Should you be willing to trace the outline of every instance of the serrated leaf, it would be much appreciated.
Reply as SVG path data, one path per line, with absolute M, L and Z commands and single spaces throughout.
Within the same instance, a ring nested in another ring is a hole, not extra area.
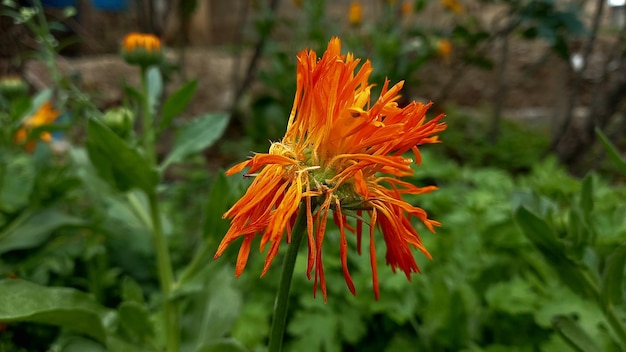
M 99 175 L 117 189 L 121 191 L 126 191 L 133 188 L 138 188 L 150 193 L 158 182 L 158 173 L 150 165 L 146 158 L 133 148 L 124 140 L 100 121 L 94 118 L 90 118 L 87 125 L 88 138 L 86 143 L 89 156 Z
M 101 342 L 105 342 L 106 336 L 101 318 L 108 312 L 101 306 L 90 296 L 80 291 L 71 288 L 49 287 L 41 286 L 22 280 L 0 280 L 0 322 L 34 322 L 54 325 L 85 334 Z
M 553 321 L 553 324 L 555 328 L 568 344 L 580 352 L 600 352 L 601 350 L 589 336 L 572 318 L 565 316 L 556 316 Z
M 53 209 L 45 209 L 26 217 L 25 220 L 6 232 L 0 233 L 0 254 L 13 250 L 33 248 L 44 242 L 54 230 L 64 226 L 81 226 L 86 224 L 84 220 L 74 217 Z
M 160 128 L 164 129 L 169 127 L 173 118 L 177 116 L 184 111 L 194 94 L 197 88 L 197 80 L 192 80 L 181 87 L 166 99 L 162 107 Z
M 608 154 L 611 159 L 616 165 L 621 172 L 626 176 L 626 162 L 621 156 L 619 152 L 604 133 L 598 128 L 596 128 L 595 132 Z
M 614 249 L 607 259 L 607 263 L 602 275 L 601 292 L 602 297 L 605 303 L 618 305 L 624 303 L 623 299 L 624 295 L 623 289 L 624 285 L 624 272 L 626 265 L 626 243 L 622 243 L 621 245 Z
M 185 126 L 178 134 L 171 152 L 161 166 L 163 171 L 172 163 L 180 162 L 186 157 L 192 154 L 197 153 L 212 145 L 223 133 L 229 121 L 229 115 L 222 113 L 207 114 L 195 119 Z

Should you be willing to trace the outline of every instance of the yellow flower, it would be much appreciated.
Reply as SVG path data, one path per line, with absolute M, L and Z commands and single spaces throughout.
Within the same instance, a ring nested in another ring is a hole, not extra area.
M 439 0 L 442 6 L 446 9 L 456 14 L 460 14 L 464 12 L 465 11 L 463 5 L 457 0 Z
M 152 34 L 136 33 L 130 33 L 123 39 L 122 46 L 122 54 L 125 60 L 130 64 L 142 66 L 148 66 L 157 64 L 161 62 L 163 54 L 162 53 L 161 43 L 158 37 Z
M 27 118 L 23 123 L 21 128 L 16 133 L 14 139 L 16 144 L 25 144 L 26 151 L 32 152 L 37 142 L 28 137 L 29 135 L 34 128 L 50 124 L 56 120 L 60 114 L 58 111 L 53 108 L 51 102 L 45 102 L 38 110 L 35 114 Z M 52 139 L 52 135 L 48 132 L 41 132 L 38 136 L 34 137 L 46 142 L 50 142 Z
M 356 1 L 352 1 L 350 5 L 348 12 L 348 20 L 351 25 L 356 26 L 360 25 L 362 21 L 362 7 L 360 3 Z
M 446 63 L 449 63 L 453 48 L 452 47 L 452 43 L 447 39 L 439 39 L 437 42 L 437 51 L 439 55 L 443 58 Z
M 228 169 L 227 174 L 232 175 L 248 168 L 248 175 L 256 177 L 245 194 L 223 216 L 231 220 L 231 226 L 218 248 L 215 258 L 219 257 L 233 241 L 243 238 L 236 266 L 236 276 L 242 275 L 254 237 L 261 235 L 261 251 L 269 244 L 262 276 L 267 272 L 286 233 L 289 243 L 295 218 L 301 212 L 305 212 L 307 228 L 308 248 L 307 277 L 314 270 L 314 295 L 319 284 L 325 299 L 327 294 L 322 258 L 322 250 L 329 211 L 340 232 L 339 247 L 344 276 L 351 293 L 356 293 L 348 268 L 346 232 L 352 232 L 357 238 L 357 251 L 361 254 L 361 239 L 364 223 L 369 225 L 369 249 L 375 298 L 379 296 L 375 241 L 375 227 L 380 229 L 387 247 L 386 260 L 394 272 L 400 268 L 409 279 L 411 273 L 419 271 L 411 247 L 430 257 L 411 222 L 416 217 L 431 231 L 440 223 L 428 218 L 425 211 L 402 200 L 404 194 L 416 195 L 434 191 L 436 186 L 419 187 L 400 179 L 413 174 L 411 166 L 413 160 L 404 156 L 405 151 L 413 151 L 416 163 L 420 163 L 419 145 L 438 142 L 437 134 L 446 128 L 441 115 L 428 121 L 424 115 L 431 105 L 413 102 L 402 108 L 397 103 L 403 82 L 389 87 L 389 81 L 385 81 L 379 98 L 372 104 L 370 100 L 371 85 L 367 82 L 373 67 L 368 60 L 355 72 L 360 62 L 350 53 L 342 56 L 340 39 L 333 38 L 321 59 L 311 50 L 301 51 L 297 57 L 297 85 L 295 97 L 284 138 L 279 142 L 272 143 L 268 153 L 261 153 Z

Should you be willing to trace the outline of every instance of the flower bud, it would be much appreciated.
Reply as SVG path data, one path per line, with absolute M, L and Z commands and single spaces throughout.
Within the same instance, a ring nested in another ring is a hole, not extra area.
M 122 55 L 125 61 L 130 64 L 146 67 L 159 64 L 162 60 L 163 56 L 160 39 L 153 34 L 135 33 L 129 33 L 124 39 L 122 45 Z
M 130 110 L 124 107 L 119 107 L 110 109 L 106 112 L 102 118 L 103 122 L 112 130 L 118 135 L 122 138 L 126 138 L 129 134 L 133 127 L 134 122 L 135 118 L 134 113 Z
M 25 95 L 28 91 L 28 86 L 26 82 L 22 78 L 18 76 L 8 76 L 0 78 L 0 95 L 1 95 L 9 99 Z

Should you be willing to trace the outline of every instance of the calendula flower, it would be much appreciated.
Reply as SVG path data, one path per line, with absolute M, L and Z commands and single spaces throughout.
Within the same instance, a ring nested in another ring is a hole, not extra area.
M 462 4 L 457 0 L 439 0 L 441 5 L 446 9 L 456 14 L 460 14 L 464 12 L 464 8 Z
M 236 275 L 240 276 L 246 265 L 252 242 L 257 233 L 261 236 L 260 250 L 269 245 L 262 276 L 267 272 L 286 234 L 289 243 L 296 215 L 305 211 L 307 230 L 308 254 L 307 275 L 310 280 L 314 270 L 314 296 L 319 284 L 326 300 L 326 285 L 322 260 L 327 218 L 330 212 L 340 234 L 339 245 L 342 268 L 348 288 L 354 294 L 355 288 L 347 266 L 347 232 L 355 233 L 359 254 L 364 223 L 369 225 L 369 247 L 375 297 L 379 296 L 375 241 L 376 228 L 380 229 L 387 247 L 386 260 L 394 272 L 399 269 L 410 279 L 410 274 L 419 270 L 411 250 L 413 246 L 430 258 L 411 222 L 413 218 L 420 219 L 431 232 L 441 223 L 428 218 L 425 211 L 402 200 L 404 194 L 422 194 L 436 190 L 435 186 L 419 187 L 400 179 L 413 174 L 411 165 L 414 161 L 403 154 L 412 150 L 416 163 L 421 161 L 418 145 L 438 142 L 437 134 L 447 126 L 439 122 L 443 115 L 427 121 L 425 114 L 431 104 L 412 102 L 401 109 L 397 103 L 403 82 L 390 86 L 388 80 L 384 84 L 379 98 L 371 105 L 369 76 L 373 68 L 368 60 L 357 70 L 360 61 L 351 54 L 342 55 L 340 39 L 333 37 L 321 59 L 311 50 L 301 51 L 297 57 L 297 88 L 284 139 L 270 145 L 269 153 L 258 154 L 228 170 L 227 174 L 232 175 L 248 168 L 248 176 L 254 176 L 254 180 L 242 197 L 223 217 L 231 219 L 231 226 L 219 246 L 215 258 L 219 257 L 232 242 L 239 238 L 243 239 L 236 265 Z
M 356 26 L 360 25 L 362 21 L 362 7 L 360 3 L 356 1 L 352 1 L 349 7 L 348 14 L 348 20 L 351 25 Z
M 26 151 L 32 152 L 35 147 L 36 141 L 31 139 L 29 141 L 29 135 L 32 129 L 45 125 L 51 124 L 57 119 L 60 114 L 58 111 L 53 108 L 51 102 L 46 102 L 31 116 L 24 121 L 21 128 L 15 133 L 15 144 L 25 144 Z M 52 141 L 52 135 L 48 132 L 41 132 L 36 138 L 46 142 Z
M 153 34 L 135 33 L 130 33 L 123 38 L 122 47 L 122 55 L 127 63 L 146 67 L 147 66 L 154 65 L 160 63 L 163 57 L 160 39 Z

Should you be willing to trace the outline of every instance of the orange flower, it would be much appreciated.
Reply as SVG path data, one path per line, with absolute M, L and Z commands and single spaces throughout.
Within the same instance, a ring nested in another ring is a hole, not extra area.
M 130 33 L 124 37 L 122 44 L 122 54 L 125 60 L 130 64 L 143 66 L 147 66 L 157 64 L 162 60 L 162 55 L 161 42 L 158 37 L 152 34 L 136 33 Z
M 439 40 L 438 40 L 436 45 L 438 54 L 443 58 L 446 63 L 449 63 L 453 48 L 452 47 L 452 43 L 447 39 L 441 39 Z
M 32 129 L 41 126 L 50 124 L 56 120 L 60 114 L 58 111 L 53 108 L 51 102 L 45 102 L 38 110 L 35 114 L 29 117 L 24 121 L 22 126 L 16 133 L 14 138 L 16 144 L 21 144 L 25 143 L 25 147 L 27 151 L 31 152 L 34 150 L 36 142 L 33 140 L 28 140 L 29 134 Z M 52 139 L 52 135 L 48 132 L 41 132 L 38 137 L 41 141 L 50 142 Z
M 348 20 L 351 25 L 356 26 L 360 25 L 362 21 L 362 7 L 360 3 L 355 1 L 353 1 L 350 5 L 348 12 Z
M 410 16 L 413 12 L 414 10 L 412 1 L 404 1 L 401 5 L 401 12 L 404 17 L 406 17 Z
M 297 90 L 283 141 L 273 143 L 267 154 L 256 154 L 250 159 L 236 165 L 226 172 L 229 176 L 248 168 L 248 175 L 256 177 L 245 194 L 223 217 L 231 219 L 231 227 L 220 244 L 215 257 L 219 257 L 231 242 L 243 238 L 236 266 L 236 275 L 240 276 L 247 262 L 252 240 L 257 234 L 261 235 L 261 250 L 270 245 L 261 277 L 267 272 L 286 233 L 289 243 L 295 218 L 299 212 L 306 212 L 308 251 L 307 277 L 314 269 L 314 296 L 319 282 L 325 299 L 327 294 L 322 261 L 322 251 L 328 214 L 332 210 L 333 219 L 340 232 L 340 256 L 346 283 L 354 295 L 355 289 L 347 267 L 347 231 L 356 234 L 358 251 L 361 252 L 361 237 L 365 213 L 369 216 L 370 255 L 375 296 L 378 300 L 379 294 L 374 238 L 376 225 L 380 228 L 387 247 L 386 260 L 394 272 L 400 268 L 410 280 L 410 273 L 419 271 L 411 250 L 413 246 L 430 258 L 411 222 L 413 216 L 422 221 L 430 231 L 441 224 L 428 218 L 425 211 L 402 200 L 402 194 L 421 194 L 436 190 L 435 186 L 417 187 L 399 178 L 413 174 L 411 167 L 412 159 L 402 156 L 406 151 L 413 151 L 417 164 L 421 160 L 418 145 L 439 142 L 436 134 L 447 127 L 439 122 L 443 114 L 427 122 L 425 114 L 431 104 L 412 102 L 402 109 L 397 103 L 403 82 L 390 87 L 387 80 L 378 99 L 372 106 L 368 78 L 373 68 L 368 60 L 354 73 L 360 61 L 351 54 L 342 55 L 340 39 L 333 37 L 320 60 L 313 50 L 298 53 Z
M 439 0 L 442 6 L 449 11 L 450 11 L 456 14 L 460 14 L 464 12 L 464 8 L 462 4 L 457 0 Z

